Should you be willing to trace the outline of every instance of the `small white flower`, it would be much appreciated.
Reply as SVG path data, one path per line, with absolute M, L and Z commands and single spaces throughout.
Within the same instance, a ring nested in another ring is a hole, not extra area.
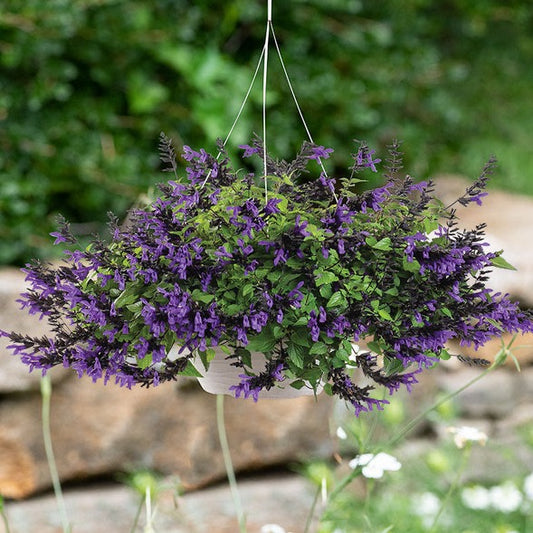
M 482 445 L 485 445 L 488 438 L 486 434 L 476 428 L 468 426 L 463 426 L 458 428 L 454 427 L 448 427 L 447 431 L 453 435 L 454 441 L 458 448 L 464 448 L 467 443 L 472 442 L 477 442 Z
M 396 471 L 401 468 L 401 464 L 395 457 L 383 452 L 381 452 L 376 455 L 372 454 L 363 454 L 356 457 L 349 462 L 350 468 L 354 469 L 362 465 L 362 475 L 367 478 L 378 479 L 382 477 L 385 471 Z
M 261 527 L 260 533 L 286 533 L 285 529 L 279 525 L 277 524 L 266 524 Z
M 510 513 L 520 509 L 523 501 L 523 495 L 513 482 L 508 481 L 502 484 L 494 486 L 489 489 L 478 485 L 463 489 L 461 496 L 464 505 L 472 509 L 479 510 L 484 510 L 491 509 L 505 513 Z
M 525 478 L 523 487 L 524 493 L 527 499 L 533 501 L 533 473 L 532 473 Z
M 519 509 L 522 503 L 523 495 L 513 482 L 509 481 L 499 485 L 495 486 L 490 489 L 490 499 L 492 508 L 500 512 L 509 513 L 513 512 Z
M 347 439 L 347 435 L 345 431 L 342 427 L 338 427 L 336 431 L 336 434 L 338 438 L 342 440 L 346 440 Z
M 439 512 L 441 505 L 439 498 L 433 492 L 426 492 L 419 495 L 414 499 L 412 507 L 414 513 L 420 517 L 423 524 L 427 529 L 431 526 L 437 513 Z
M 484 510 L 488 509 L 491 505 L 491 498 L 489 489 L 479 485 L 464 488 L 461 493 L 461 499 L 464 505 L 470 509 L 479 510 Z

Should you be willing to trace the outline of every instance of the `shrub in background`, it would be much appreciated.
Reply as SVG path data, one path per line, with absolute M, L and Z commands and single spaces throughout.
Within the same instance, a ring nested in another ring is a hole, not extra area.
M 46 236 L 58 210 L 78 225 L 77 232 L 91 233 L 109 209 L 122 214 L 153 182 L 157 161 L 153 150 L 161 129 L 180 142 L 184 137 L 191 145 L 214 145 L 215 137 L 227 130 L 237 111 L 262 44 L 265 9 L 264 1 L 233 0 L 215 7 L 210 1 L 149 0 L 6 0 L 0 14 L 0 263 L 21 263 L 32 256 L 50 253 Z M 315 139 L 347 154 L 354 135 L 379 146 L 381 139 L 402 138 L 417 150 L 409 165 L 419 176 L 438 167 L 441 158 L 447 158 L 446 170 L 454 171 L 454 162 L 468 152 L 465 140 L 494 130 L 506 138 L 508 145 L 526 147 L 527 129 L 515 133 L 507 112 L 531 84 L 531 9 L 520 1 L 471 3 L 457 0 L 438 4 L 423 0 L 396 2 L 309 0 L 275 3 L 276 28 L 293 81 Z M 270 149 L 280 157 L 290 157 L 297 149 L 296 140 L 304 136 L 295 113 L 291 113 L 288 92 L 273 60 L 269 99 L 269 121 L 276 136 Z M 259 131 L 260 112 L 250 106 L 233 138 L 236 145 L 246 141 L 251 130 Z M 528 106 L 514 109 L 518 117 L 528 117 Z M 475 172 L 482 162 L 476 160 L 473 168 L 460 164 L 463 171 Z M 493 145 L 481 158 L 499 149 Z

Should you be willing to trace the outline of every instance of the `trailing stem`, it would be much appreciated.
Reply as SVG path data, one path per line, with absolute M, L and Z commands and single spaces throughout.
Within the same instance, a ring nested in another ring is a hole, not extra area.
M 505 344 L 497 354 L 493 363 L 482 372 L 463 386 L 454 391 L 450 392 L 427 408 L 408 423 L 384 445 L 379 447 L 376 453 L 397 443 L 402 439 L 433 411 L 482 379 L 489 373 L 502 364 L 508 356 L 513 357 L 510 349 L 516 337 L 515 335 L 506 347 Z M 352 482 L 354 478 L 360 474 L 359 468 L 355 470 L 343 478 L 334 490 L 330 493 L 330 501 L 340 494 L 344 488 Z
M 223 456 L 225 468 L 228 479 L 238 521 L 240 533 L 246 533 L 246 520 L 239 494 L 229 446 L 225 427 L 224 414 L 224 395 L 217 395 L 216 409 L 217 415 L 217 428 Z
M 54 455 L 53 451 L 50 426 L 50 404 L 52 388 L 50 377 L 46 375 L 41 380 L 42 412 L 42 427 L 45 450 L 55 496 L 62 525 L 63 533 L 71 533 L 71 527 L 68 518 Z

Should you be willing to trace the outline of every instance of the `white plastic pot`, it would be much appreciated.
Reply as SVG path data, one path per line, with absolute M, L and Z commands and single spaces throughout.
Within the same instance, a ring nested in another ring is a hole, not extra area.
M 210 363 L 207 372 L 198 356 L 192 361 L 198 371 L 204 374 L 202 378 L 197 378 L 202 388 L 207 392 L 213 394 L 225 394 L 234 396 L 234 392 L 229 390 L 230 386 L 237 385 L 242 381 L 238 374 L 244 374 L 243 369 L 231 365 L 231 361 L 226 359 L 226 354 L 217 349 L 215 357 Z M 290 382 L 286 377 L 284 381 L 278 382 L 269 390 L 261 390 L 259 394 L 259 399 L 290 398 L 294 398 L 304 396 L 311 396 L 315 394 L 313 389 L 309 386 L 305 386 L 300 389 L 296 389 L 290 386 Z M 252 352 L 252 368 L 257 372 L 264 370 L 266 362 L 264 354 Z M 323 390 L 320 385 L 317 390 L 317 395 Z

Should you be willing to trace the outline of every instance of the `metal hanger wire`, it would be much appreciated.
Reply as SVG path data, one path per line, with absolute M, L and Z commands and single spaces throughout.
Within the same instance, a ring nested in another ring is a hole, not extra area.
M 288 73 L 275 32 L 272 20 L 272 0 L 267 0 L 267 17 L 264 44 L 257 64 L 252 79 L 236 117 L 223 143 L 223 147 L 227 144 L 242 114 L 254 85 L 261 65 L 263 65 L 262 90 L 262 120 L 263 154 L 263 164 L 265 199 L 265 204 L 268 199 L 268 189 L 267 178 L 268 174 L 267 161 L 267 93 L 268 71 L 268 63 L 270 43 L 270 35 L 272 35 L 272 39 L 288 86 L 299 116 L 305 130 L 308 139 L 310 143 L 315 144 L 304 116 Z M 320 158 L 319 157 L 318 162 L 324 175 L 327 177 L 327 172 Z M 209 177 L 209 173 L 201 186 L 204 186 Z M 216 159 L 220 157 L 221 153 L 220 151 Z

